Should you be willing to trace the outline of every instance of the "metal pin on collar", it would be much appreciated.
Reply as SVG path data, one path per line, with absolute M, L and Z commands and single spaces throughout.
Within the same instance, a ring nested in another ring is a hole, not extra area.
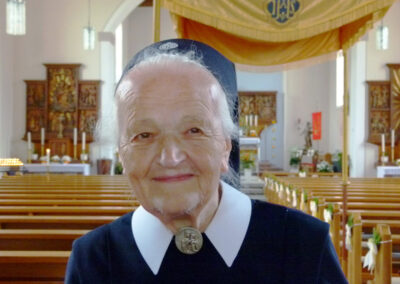
M 203 239 L 202 235 L 200 231 L 194 228 L 190 227 L 182 227 L 177 233 L 175 236 L 175 243 L 178 250 L 185 254 L 194 254 L 198 252 L 202 247 L 203 243 Z

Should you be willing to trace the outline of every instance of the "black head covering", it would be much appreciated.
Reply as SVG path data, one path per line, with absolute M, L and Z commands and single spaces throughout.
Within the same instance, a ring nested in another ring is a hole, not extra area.
M 238 124 L 238 101 L 236 77 L 235 67 L 233 63 L 215 49 L 203 43 L 197 41 L 186 39 L 170 39 L 154 43 L 146 47 L 137 53 L 129 62 L 124 69 L 123 73 L 120 80 L 136 65 L 153 54 L 188 54 L 210 71 L 220 84 L 227 96 L 231 96 L 234 103 L 234 108 L 231 112 L 235 124 Z M 230 166 L 238 173 L 239 171 L 239 146 L 237 141 L 232 141 L 232 150 L 230 156 Z

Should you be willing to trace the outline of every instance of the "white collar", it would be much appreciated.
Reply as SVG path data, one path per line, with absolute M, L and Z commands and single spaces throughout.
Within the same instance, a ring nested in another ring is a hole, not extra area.
M 221 181 L 222 187 L 222 195 L 218 209 L 213 219 L 205 231 L 205 233 L 218 252 L 224 260 L 227 266 L 230 267 L 235 259 L 243 242 L 250 221 L 251 213 L 251 202 L 248 196 L 240 192 L 226 183 Z M 132 233 L 140 252 L 147 264 L 155 275 L 157 274 L 169 245 L 173 237 L 173 233 L 156 217 L 141 206 L 135 210 L 131 220 Z

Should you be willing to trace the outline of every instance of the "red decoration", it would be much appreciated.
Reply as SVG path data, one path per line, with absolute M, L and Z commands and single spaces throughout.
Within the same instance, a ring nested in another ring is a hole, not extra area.
M 313 140 L 320 140 L 321 138 L 321 117 L 322 113 L 320 112 L 315 112 L 317 113 L 312 113 L 313 129 Z

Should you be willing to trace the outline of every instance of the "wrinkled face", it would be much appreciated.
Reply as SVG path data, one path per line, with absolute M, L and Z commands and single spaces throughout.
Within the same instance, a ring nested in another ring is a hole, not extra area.
M 190 63 L 171 62 L 161 66 L 156 64 L 139 67 L 127 74 L 117 90 L 122 97 L 118 102 L 118 116 L 120 132 L 120 153 L 125 172 L 137 197 L 145 209 L 157 216 L 164 215 L 174 218 L 200 209 L 208 203 L 218 190 L 220 175 L 228 170 L 228 159 L 231 147 L 230 140 L 224 137 L 220 118 L 216 111 L 217 101 L 215 92 L 217 84 L 216 79 L 203 69 Z

